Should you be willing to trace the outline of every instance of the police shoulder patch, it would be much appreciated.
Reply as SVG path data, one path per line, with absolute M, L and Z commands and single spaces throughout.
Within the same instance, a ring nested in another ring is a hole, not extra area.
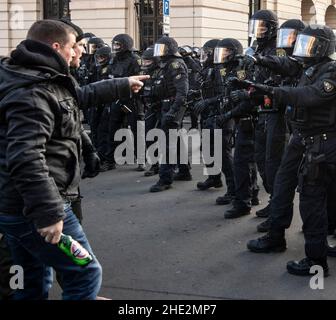
M 142 66 L 142 59 L 137 59 L 137 62 L 139 66 Z
M 179 62 L 173 62 L 171 65 L 173 69 L 179 69 L 181 66 Z
M 334 91 L 336 89 L 334 84 L 327 80 L 326 80 L 323 82 L 324 90 L 326 93 L 330 93 Z
M 222 68 L 221 70 L 220 68 L 220 73 L 222 77 L 224 77 L 228 74 L 227 73 L 226 69 L 227 70 L 226 68 Z
M 237 76 L 239 80 L 245 80 L 247 76 L 246 73 L 246 71 L 244 70 L 239 70 L 241 71 L 237 71 Z

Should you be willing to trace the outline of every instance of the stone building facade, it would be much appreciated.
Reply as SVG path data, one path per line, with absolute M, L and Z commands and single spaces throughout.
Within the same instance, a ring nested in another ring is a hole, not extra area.
M 119 33 L 127 33 L 134 37 L 137 48 L 146 46 L 157 39 L 162 33 L 162 0 L 10 0 L 0 0 L 0 55 L 5 55 L 24 38 L 31 24 L 38 19 L 49 18 L 56 18 L 60 16 L 70 16 L 72 20 L 88 32 L 92 32 L 110 44 L 112 37 Z M 246 47 L 248 42 L 247 35 L 249 17 L 256 9 L 270 9 L 276 11 L 281 21 L 292 18 L 302 18 L 305 22 L 327 24 L 336 30 L 336 0 L 170 0 L 170 35 L 176 38 L 179 43 L 200 46 L 209 39 L 214 38 L 234 37 L 242 41 Z

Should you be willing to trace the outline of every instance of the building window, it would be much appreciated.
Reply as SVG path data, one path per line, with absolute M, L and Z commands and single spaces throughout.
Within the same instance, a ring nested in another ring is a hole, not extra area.
M 52 19 L 56 20 L 61 18 L 65 18 L 70 20 L 70 1 L 72 0 L 44 0 L 43 4 L 44 6 L 44 19 Z
M 261 9 L 261 0 L 249 0 L 249 17 L 250 19 L 253 15 L 255 13 Z
M 152 45 L 162 36 L 163 32 L 163 0 L 140 0 L 136 2 L 138 10 L 140 30 L 140 44 L 141 50 L 145 50 L 148 47 Z
M 305 23 L 310 24 L 315 24 L 317 23 L 316 14 L 316 9 L 313 1 L 311 0 L 303 0 L 302 2 L 301 9 L 302 19 Z

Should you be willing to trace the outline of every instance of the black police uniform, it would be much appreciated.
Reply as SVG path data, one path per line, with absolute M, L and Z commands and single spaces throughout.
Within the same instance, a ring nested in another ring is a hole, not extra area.
M 305 237 L 305 249 L 307 258 L 297 262 L 292 261 L 287 264 L 287 268 L 290 273 L 297 275 L 309 275 L 310 267 L 315 264 L 322 266 L 325 272 L 329 272 L 326 260 L 327 254 L 327 240 L 328 226 L 327 199 L 330 188 L 334 188 L 334 181 L 336 174 L 336 107 L 335 103 L 336 93 L 336 64 L 327 57 L 335 52 L 335 36 L 332 30 L 327 27 L 315 25 L 307 28 L 302 33 L 302 37 L 312 36 L 318 39 L 319 45 L 318 52 L 320 56 L 304 59 L 303 62 L 312 61 L 310 68 L 306 66 L 297 88 L 286 87 L 282 88 L 275 88 L 271 90 L 275 100 L 280 104 L 287 104 L 293 107 L 291 118 L 293 129 L 298 131 L 305 145 L 305 153 L 299 172 L 300 210 L 303 223 L 303 230 Z M 278 230 L 278 235 L 271 229 L 269 236 L 280 248 L 281 237 L 284 244 L 284 230 Z M 286 70 L 293 70 L 295 63 L 288 58 Z M 257 244 L 249 242 L 249 246 Z
M 201 72 L 202 68 L 200 64 L 192 57 L 190 56 L 185 56 L 187 57 L 183 57 L 184 62 L 185 62 L 188 69 L 189 88 L 191 96 L 199 91 L 201 87 Z M 191 120 L 191 128 L 194 129 L 198 129 L 198 115 L 197 115 L 191 110 L 189 110 L 189 112 Z
M 154 83 L 153 91 L 155 97 L 161 100 L 161 129 L 165 132 L 166 138 L 166 153 L 167 157 L 170 155 L 174 156 L 179 148 L 175 145 L 170 146 L 169 139 L 169 129 L 182 129 L 182 122 L 186 109 L 186 102 L 189 89 L 188 78 L 188 70 L 182 58 L 178 56 L 178 45 L 174 39 L 167 37 L 163 37 L 155 44 L 164 46 L 166 50 L 159 63 L 160 70 L 157 79 Z M 190 170 L 188 164 L 179 164 L 179 174 L 174 177 L 174 171 L 175 165 L 169 163 L 169 158 L 166 158 L 166 164 L 161 164 L 159 173 L 160 179 L 158 183 L 151 188 L 151 192 L 159 192 L 169 189 L 174 180 L 191 180 Z
M 154 58 L 154 48 L 149 48 L 144 51 L 142 56 L 142 60 L 152 61 L 151 65 L 141 67 L 141 74 L 150 75 L 150 79 L 146 80 L 144 84 L 141 94 L 143 103 L 145 108 L 145 127 L 146 137 L 150 130 L 156 129 L 161 127 L 161 100 L 154 95 L 153 88 L 156 80 L 157 82 L 160 69 L 157 58 Z M 159 173 L 159 166 L 158 162 L 156 163 L 151 159 L 152 162 L 149 170 L 145 172 L 145 176 L 149 177 L 155 175 Z M 146 148 L 149 148 L 155 143 L 150 141 L 146 141 Z M 158 156 L 158 154 L 155 155 Z
M 183 59 L 173 57 L 166 62 L 161 62 L 160 65 L 161 70 L 158 76 L 158 80 L 156 81 L 155 86 L 161 81 L 161 88 L 166 88 L 168 91 L 160 93 L 162 109 L 161 127 L 165 132 L 167 138 L 169 135 L 169 129 L 178 129 L 182 127 L 182 122 L 186 108 L 185 104 L 188 91 L 188 71 Z M 161 164 L 160 169 L 160 180 L 166 184 L 170 184 L 173 182 L 174 166 L 169 164 Z M 189 164 L 179 164 L 179 172 L 187 176 L 189 173 Z M 167 121 L 166 114 L 171 111 L 172 111 L 177 115 L 174 122 Z M 167 154 L 169 155 L 169 151 L 174 153 L 174 150 L 169 149 L 169 140 L 167 139 Z M 177 146 L 173 146 L 174 149 Z
M 137 133 L 136 126 L 137 118 L 140 113 L 137 107 L 138 97 L 133 99 L 125 100 L 119 100 L 118 102 L 111 104 L 108 108 L 109 117 L 108 115 L 109 123 L 108 130 L 109 134 L 108 139 L 109 145 L 107 149 L 107 152 L 102 155 L 103 159 L 113 168 L 115 163 L 114 153 L 120 142 L 115 142 L 114 137 L 117 131 L 122 128 L 130 125 L 136 142 L 137 137 L 136 134 Z M 110 78 L 119 78 L 132 76 L 140 74 L 141 61 L 140 57 L 130 50 L 126 50 L 118 53 L 111 60 L 109 67 L 109 74 Z M 132 112 L 129 112 L 121 106 L 126 105 Z
M 258 167 L 266 192 L 272 196 L 275 176 L 280 165 L 284 150 L 286 139 L 286 125 L 283 112 L 276 112 L 267 114 L 260 113 L 259 115 L 255 130 L 255 138 L 256 160 Z M 253 19 L 265 21 L 268 25 L 269 31 L 268 38 L 258 39 L 258 45 L 256 50 L 256 54 L 261 56 L 276 55 L 276 41 L 277 19 L 276 15 L 272 11 L 266 10 L 261 10 L 254 15 Z M 262 66 L 256 66 L 254 77 L 254 81 L 258 83 L 263 84 L 270 82 L 274 85 L 280 85 L 277 80 L 276 74 L 270 70 Z M 269 214 L 269 205 L 263 210 L 261 210 L 256 214 L 261 217 L 267 217 Z M 266 100 L 262 105 L 260 109 L 265 109 Z M 274 105 L 273 110 L 278 109 Z

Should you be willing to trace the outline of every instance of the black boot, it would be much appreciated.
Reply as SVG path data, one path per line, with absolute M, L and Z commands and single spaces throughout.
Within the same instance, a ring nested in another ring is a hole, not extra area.
M 197 188 L 202 191 L 209 190 L 207 189 L 214 188 L 219 188 L 223 187 L 223 184 L 221 179 L 214 179 L 213 177 L 209 177 L 206 181 L 202 182 L 200 182 L 197 184 Z
M 233 208 L 224 213 L 224 218 L 227 219 L 236 219 L 250 214 L 251 213 L 251 209 L 249 208 L 239 208 L 233 207 Z
M 192 181 L 192 176 L 189 171 L 187 172 L 179 172 L 174 175 L 174 181 Z
M 254 190 L 253 193 L 251 202 L 252 206 L 257 206 L 261 204 L 261 202 L 258 197 L 259 191 L 260 190 Z
M 284 237 L 284 233 L 274 234 L 270 232 L 263 237 L 248 242 L 247 247 L 249 250 L 255 253 L 264 253 L 279 252 L 283 252 L 287 249 L 286 245 L 286 241 Z
M 260 210 L 256 212 L 257 217 L 262 218 L 268 218 L 270 214 L 270 203 L 268 206 L 263 209 Z
M 336 255 L 336 247 L 331 245 L 328 245 L 328 254 L 327 252 L 328 257 L 334 257 L 335 259 Z
M 101 164 L 100 168 L 100 172 L 105 172 L 109 171 L 117 169 L 116 168 L 116 164 L 113 162 L 107 161 L 103 161 Z
M 150 189 L 151 194 L 152 193 L 156 193 L 164 191 L 170 189 L 172 187 L 171 184 L 164 183 L 163 181 L 159 180 L 157 184 L 153 185 Z
M 141 164 L 140 163 L 136 169 L 134 170 L 138 172 L 142 172 L 146 171 L 145 165 Z
M 314 260 L 308 257 L 300 261 L 291 261 L 287 263 L 287 269 L 290 274 L 300 276 L 309 276 L 311 277 L 315 274 L 311 274 L 310 271 L 313 266 L 321 266 L 324 271 L 324 275 L 326 278 L 329 274 L 329 270 L 328 266 L 327 261 L 326 259 L 316 260 Z
M 235 197 L 233 194 L 229 193 L 226 194 L 222 197 L 218 197 L 216 200 L 216 204 L 219 205 L 227 205 L 231 204 Z
M 257 231 L 260 233 L 266 233 L 270 231 L 271 225 L 271 221 L 269 217 L 267 220 L 257 226 Z
M 149 170 L 144 173 L 144 175 L 145 177 L 149 177 L 159 174 L 159 166 L 157 165 L 152 165 Z

